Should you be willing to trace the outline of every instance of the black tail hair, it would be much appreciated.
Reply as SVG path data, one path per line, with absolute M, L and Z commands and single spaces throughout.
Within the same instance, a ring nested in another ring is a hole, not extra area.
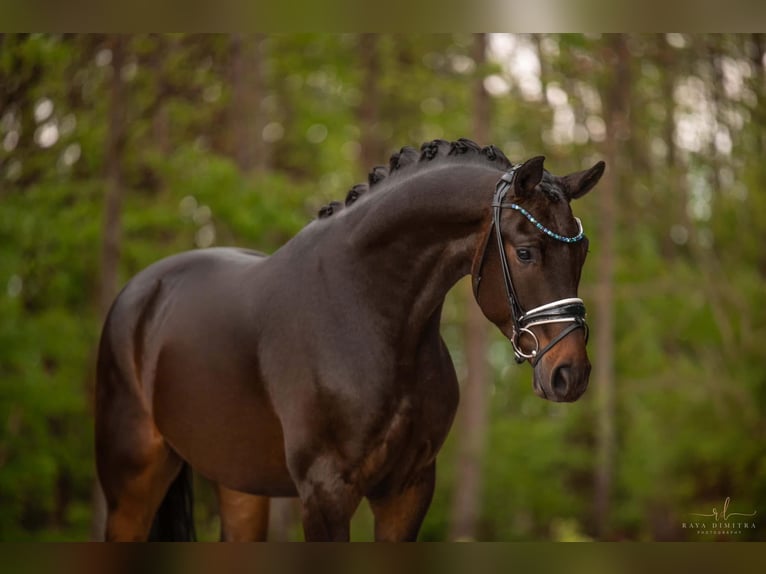
M 188 463 L 184 463 L 183 467 L 169 488 L 155 516 L 149 536 L 149 541 L 196 541 L 196 535 L 193 517 L 193 472 Z

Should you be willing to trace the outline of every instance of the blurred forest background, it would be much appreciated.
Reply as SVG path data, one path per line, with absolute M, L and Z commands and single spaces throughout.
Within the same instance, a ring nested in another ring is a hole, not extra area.
M 514 163 L 544 153 L 547 168 L 561 175 L 606 159 L 609 171 L 595 191 L 574 206 L 592 241 L 580 292 L 588 307 L 592 333 L 589 349 L 594 366 L 590 389 L 577 404 L 551 404 L 532 394 L 530 367 L 514 365 L 510 343 L 477 313 L 465 283 L 448 296 L 443 328 L 463 385 L 460 412 L 439 461 L 437 492 L 421 533 L 421 540 L 638 540 L 763 539 L 766 532 L 766 308 L 763 289 L 766 276 L 766 37 L 759 35 L 350 35 L 3 35 L 0 39 L 0 540 L 87 540 L 95 522 L 91 400 L 100 323 L 117 290 L 137 271 L 168 254 L 216 245 L 239 245 L 273 252 L 313 218 L 319 206 L 344 194 L 403 145 L 464 137 L 500 147 Z M 729 512 L 751 513 L 756 527 L 704 535 L 682 525 L 721 506 L 730 497 Z M 202 540 L 218 536 L 215 498 L 202 477 L 197 479 L 196 518 Z M 273 539 L 302 539 L 295 502 L 273 502 L 271 528 Z M 370 513 L 363 505 L 355 518 L 352 537 L 364 541 L 372 536 Z

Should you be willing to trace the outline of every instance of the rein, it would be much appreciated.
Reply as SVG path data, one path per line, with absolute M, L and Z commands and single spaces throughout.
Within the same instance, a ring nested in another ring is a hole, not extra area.
M 504 202 L 508 190 L 512 187 L 519 164 L 503 174 L 497 184 L 492 203 L 492 221 L 479 262 L 478 271 L 474 285 L 474 293 L 477 298 L 481 279 L 481 272 L 493 227 L 495 232 L 504 284 L 513 322 L 512 343 L 516 362 L 521 363 L 528 358 L 534 368 L 545 353 L 575 330 L 581 328 L 585 330 L 586 344 L 588 338 L 589 330 L 585 320 L 586 312 L 582 298 L 566 298 L 554 301 L 525 312 L 519 301 L 514 286 L 504 245 L 500 222 L 503 208 L 509 208 L 517 211 L 526 217 L 540 231 L 556 240 L 567 243 L 572 243 L 582 240 L 584 236 L 581 221 L 575 217 L 579 230 L 577 235 L 569 237 L 560 235 L 549 229 L 536 220 L 527 210 L 517 204 Z M 537 326 L 554 323 L 570 323 L 541 350 L 538 338 L 530 328 Z M 523 334 L 530 336 L 534 342 L 534 349 L 527 353 L 521 348 L 520 340 Z

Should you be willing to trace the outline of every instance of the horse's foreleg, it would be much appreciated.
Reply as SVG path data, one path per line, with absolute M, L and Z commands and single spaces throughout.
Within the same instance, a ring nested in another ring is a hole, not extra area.
M 375 519 L 375 541 L 416 541 L 421 525 L 432 500 L 435 483 L 435 463 L 420 472 L 402 491 L 370 498 L 369 502 Z
M 296 482 L 302 506 L 302 518 L 305 541 L 348 541 L 350 533 L 350 520 L 361 499 L 358 486 L 343 479 L 344 475 L 329 457 L 319 456 L 312 464 L 304 478 Z
M 221 522 L 221 540 L 236 542 L 263 541 L 267 540 L 269 517 L 269 497 L 253 495 L 229 489 L 218 484 L 217 489 Z

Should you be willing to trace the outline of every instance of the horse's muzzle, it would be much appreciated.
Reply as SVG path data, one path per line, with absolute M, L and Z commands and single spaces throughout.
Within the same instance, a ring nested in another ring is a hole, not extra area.
M 536 368 L 533 383 L 533 387 L 536 394 L 542 398 L 556 402 L 574 402 L 587 390 L 591 368 L 590 362 L 586 360 L 582 365 L 563 364 L 554 366 L 549 376 L 539 376 Z

